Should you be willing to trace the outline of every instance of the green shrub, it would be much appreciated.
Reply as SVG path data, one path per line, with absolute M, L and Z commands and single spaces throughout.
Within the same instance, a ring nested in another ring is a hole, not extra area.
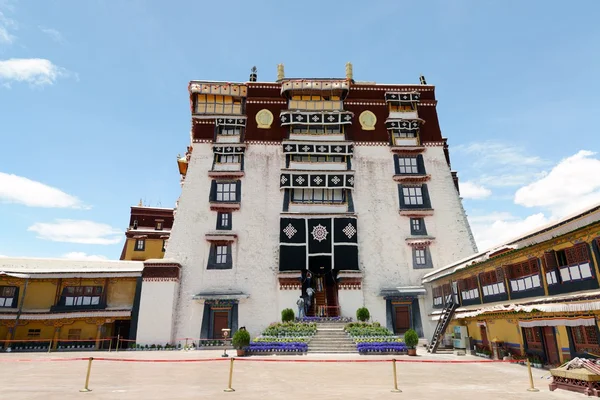
M 285 308 L 287 309 L 282 310 L 281 315 L 281 319 L 283 323 L 287 322 L 292 321 L 295 319 L 295 315 L 293 310 L 289 308 Z
M 411 349 L 415 349 L 418 344 L 419 338 L 417 334 L 413 329 L 409 329 L 404 335 L 404 341 L 407 347 Z
M 232 338 L 232 344 L 234 348 L 239 349 L 243 349 L 243 348 L 248 346 L 250 342 L 250 335 L 248 331 L 246 330 L 239 330 L 237 331 L 236 331 Z
M 279 323 L 275 323 L 266 328 L 262 335 L 265 336 L 292 337 L 302 336 L 313 336 L 316 332 L 316 323 L 298 323 L 290 321 L 289 322 Z
M 368 321 L 370 317 L 370 315 L 369 311 L 366 307 L 362 307 L 358 309 L 357 308 L 356 314 L 357 320 L 364 322 Z

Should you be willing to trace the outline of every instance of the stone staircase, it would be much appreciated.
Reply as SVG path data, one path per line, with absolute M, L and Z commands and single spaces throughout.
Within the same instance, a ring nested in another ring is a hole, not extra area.
M 343 330 L 345 323 L 335 322 L 326 322 L 322 323 L 317 323 L 317 332 L 310 341 L 308 345 L 308 353 L 357 353 L 356 345 L 347 334 Z

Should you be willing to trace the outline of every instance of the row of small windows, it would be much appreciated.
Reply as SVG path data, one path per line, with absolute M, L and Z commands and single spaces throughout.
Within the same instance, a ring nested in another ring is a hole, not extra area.
M 595 279 L 595 273 L 591 261 L 590 249 L 587 243 L 579 243 L 568 248 L 556 251 L 552 250 L 545 252 L 542 260 L 536 258 L 532 258 L 525 261 L 497 268 L 491 271 L 482 272 L 475 276 L 457 281 L 461 291 L 461 300 L 471 300 L 479 297 L 478 278 L 483 298 L 500 295 L 508 295 L 505 283 L 505 278 L 511 293 L 518 293 L 532 291 L 532 296 L 542 289 L 541 273 L 545 272 L 546 280 L 550 294 L 555 293 L 562 293 L 580 289 L 575 286 L 567 286 L 561 289 L 563 284 L 572 284 L 572 282 L 581 282 Z M 434 305 L 441 304 L 439 300 L 442 296 L 440 287 L 434 288 Z M 594 240 L 600 246 L 600 237 Z M 543 271 L 541 267 L 543 259 Z
M 293 189 L 291 201 L 297 203 L 343 203 L 346 199 L 346 194 L 344 189 Z
M 60 306 L 70 307 L 83 306 L 96 306 L 101 305 L 102 301 L 103 290 L 102 286 L 71 286 L 63 288 L 59 303 Z M 16 286 L 0 286 L 0 307 L 9 308 L 13 308 L 17 306 L 17 297 L 18 291 Z
M 290 133 L 295 134 L 343 134 L 344 130 L 343 125 L 294 125 L 290 127 Z
M 216 95 L 209 95 L 199 94 L 196 98 L 196 113 L 205 114 L 243 114 L 242 100 L 234 98 L 230 96 Z
M 308 162 L 312 163 L 323 162 L 330 162 L 341 163 L 346 162 L 346 156 L 328 155 L 320 155 L 310 154 L 308 155 L 292 154 L 290 160 L 294 162 Z

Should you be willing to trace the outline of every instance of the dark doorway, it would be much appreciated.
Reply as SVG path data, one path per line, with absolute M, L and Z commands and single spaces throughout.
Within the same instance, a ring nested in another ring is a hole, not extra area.
M 339 311 L 338 294 L 338 286 L 335 277 L 337 272 L 331 270 L 327 271 L 318 269 L 310 273 L 310 279 L 303 279 L 304 283 L 302 289 L 305 301 L 308 302 L 307 288 L 311 287 L 314 293 L 312 302 L 305 315 L 310 316 L 334 317 L 340 315 Z
M 212 338 L 217 339 L 223 339 L 223 333 L 222 329 L 230 328 L 229 325 L 229 311 L 213 311 L 213 327 Z
M 397 305 L 393 308 L 395 308 L 395 334 L 403 334 L 411 328 L 410 319 L 410 312 L 409 305 Z
M 560 364 L 559 354 L 558 351 L 554 328 L 555 327 L 543 327 L 542 330 L 544 341 L 544 347 L 547 360 L 547 364 L 556 365 Z

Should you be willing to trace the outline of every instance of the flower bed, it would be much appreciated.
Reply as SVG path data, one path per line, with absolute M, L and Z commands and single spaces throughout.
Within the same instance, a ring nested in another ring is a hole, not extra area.
M 388 330 L 387 328 L 383 327 L 378 323 L 369 324 L 367 323 L 350 323 L 345 326 L 344 330 L 352 337 L 372 337 L 377 336 L 382 337 L 393 336 L 393 333 Z
M 301 322 L 343 322 L 345 323 L 352 322 L 352 318 L 346 317 L 322 317 L 316 316 L 314 317 L 310 317 L 296 318 L 296 321 Z
M 252 341 L 255 342 L 270 342 L 289 343 L 293 343 L 298 342 L 303 343 L 307 343 L 310 341 L 311 337 L 285 337 L 265 336 L 259 336 Z
M 404 343 L 402 339 L 402 338 L 395 336 L 353 336 L 352 338 L 355 343 L 374 343 L 387 342 L 400 343 Z
M 407 347 L 404 343 L 400 342 L 386 342 L 364 343 L 357 343 L 357 349 L 359 353 L 369 353 L 386 354 L 384 353 L 393 354 L 403 354 L 407 353 Z
M 263 331 L 263 336 L 286 337 L 308 337 L 313 336 L 316 332 L 317 327 L 316 323 L 294 322 L 286 322 L 284 323 L 275 323 L 266 328 L 264 332 Z
M 306 353 L 308 348 L 308 344 L 303 342 L 251 342 L 249 346 L 245 347 L 245 351 L 251 354 L 291 354 Z

